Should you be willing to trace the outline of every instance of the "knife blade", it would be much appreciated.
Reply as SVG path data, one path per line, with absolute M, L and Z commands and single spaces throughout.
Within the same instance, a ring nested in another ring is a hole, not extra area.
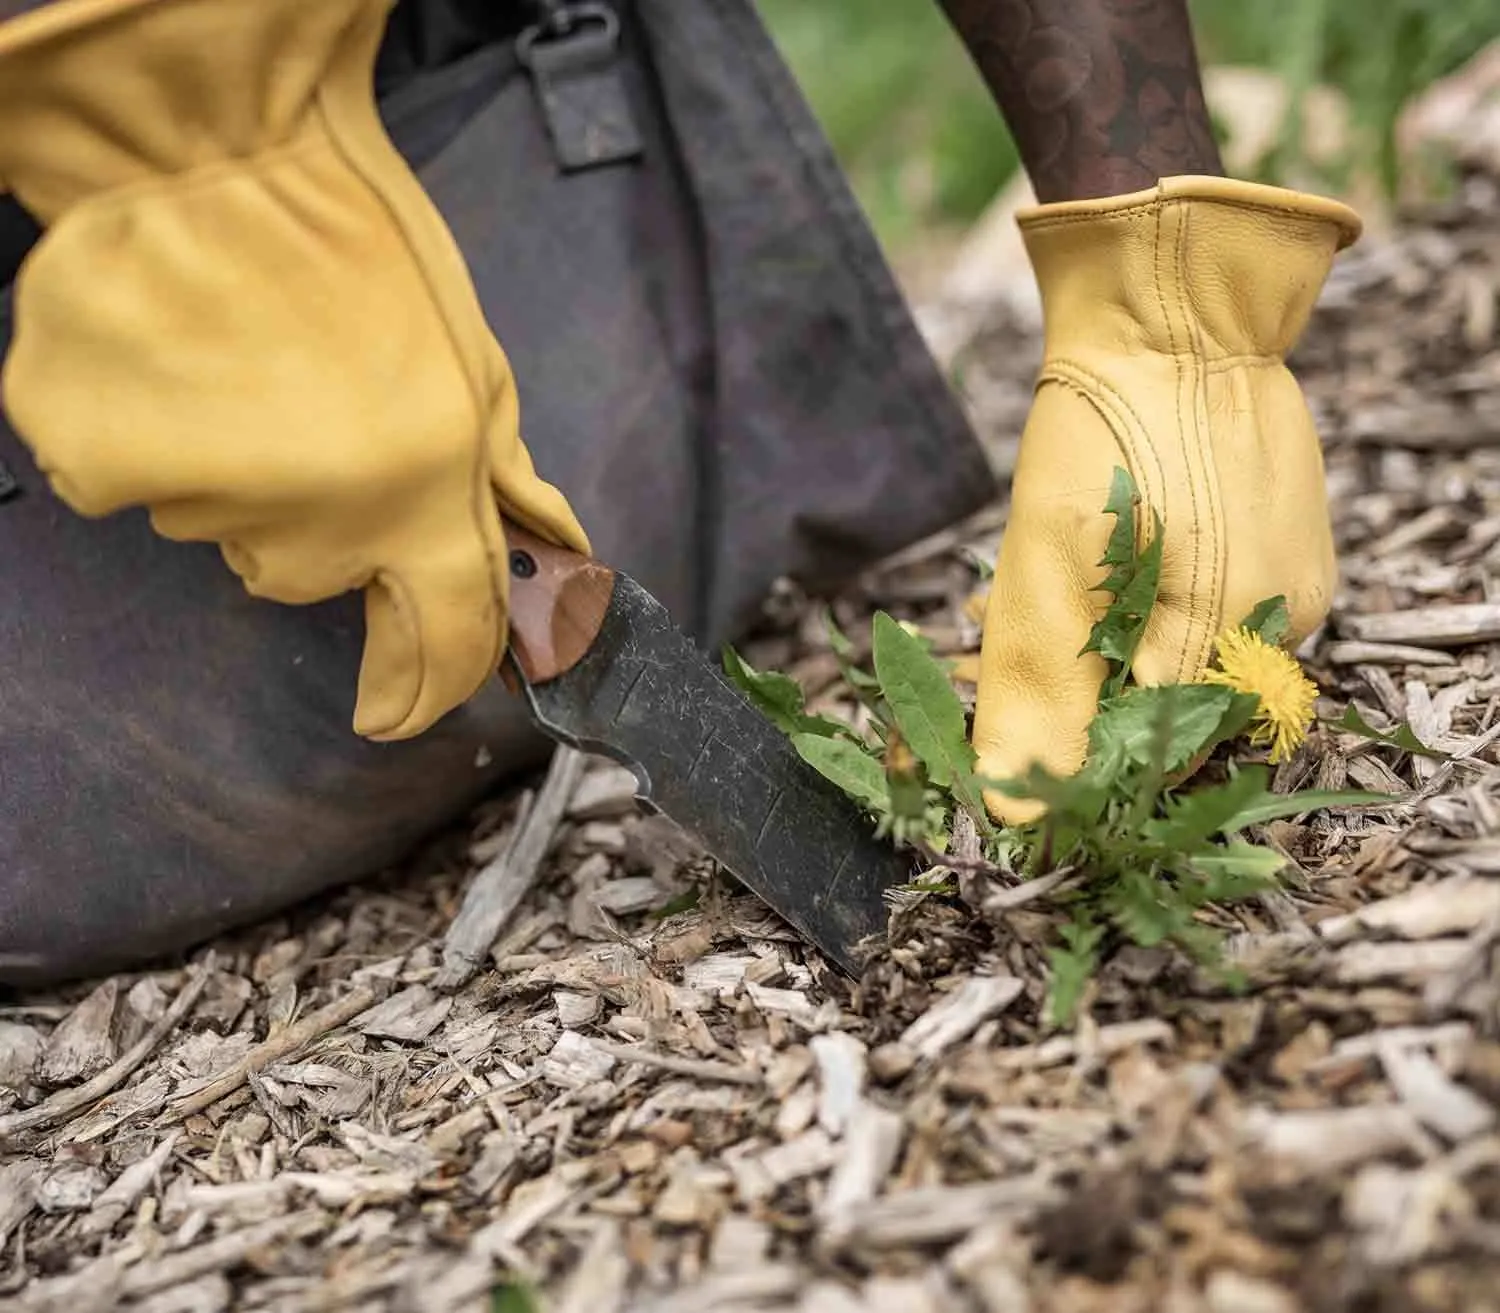
M 638 801 L 646 811 L 663 813 L 694 837 L 724 867 L 839 967 L 854 975 L 888 923 L 884 892 L 913 878 L 913 859 L 875 838 L 872 819 L 800 757 L 785 734 L 755 708 L 675 625 L 665 607 L 634 579 L 589 558 L 545 542 L 509 521 L 504 524 L 510 548 L 510 638 L 503 677 L 510 688 L 524 697 L 537 726 L 562 744 L 611 757 L 636 776 Z

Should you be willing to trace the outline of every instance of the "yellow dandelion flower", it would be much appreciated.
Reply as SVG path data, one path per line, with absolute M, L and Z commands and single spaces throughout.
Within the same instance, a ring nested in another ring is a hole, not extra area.
M 1249 737 L 1252 744 L 1271 747 L 1270 760 L 1273 764 L 1286 760 L 1305 739 L 1312 722 L 1318 687 L 1306 678 L 1295 657 L 1246 628 L 1230 628 L 1215 639 L 1219 666 L 1203 675 L 1204 682 L 1222 685 L 1241 693 L 1254 694 L 1259 700 L 1259 708 L 1251 723 Z

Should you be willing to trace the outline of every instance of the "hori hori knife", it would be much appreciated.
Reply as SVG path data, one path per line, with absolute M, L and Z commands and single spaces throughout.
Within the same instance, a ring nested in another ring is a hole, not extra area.
M 884 933 L 888 920 L 884 891 L 912 879 L 913 860 L 875 838 L 873 820 L 799 756 L 785 735 L 746 700 L 674 624 L 664 607 L 634 580 L 593 560 L 544 542 L 508 521 L 505 526 L 511 548 L 510 637 L 505 681 L 526 698 L 538 727 L 563 744 L 616 759 L 635 773 L 641 805 L 666 815 L 697 839 L 712 856 L 841 968 L 858 973 L 861 942 Z

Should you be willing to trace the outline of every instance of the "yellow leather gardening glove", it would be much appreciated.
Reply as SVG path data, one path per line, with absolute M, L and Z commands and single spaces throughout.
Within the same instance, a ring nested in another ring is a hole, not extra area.
M 497 507 L 542 536 L 587 552 L 587 539 L 559 491 L 538 478 L 520 437 L 515 386 L 450 231 L 382 129 L 372 96 L 372 68 L 391 0 L 64 0 L 0 25 L 0 179 L 45 227 L 16 281 L 14 341 L 0 380 L 6 410 L 63 501 L 88 517 L 143 505 L 164 537 L 215 542 L 252 594 L 296 605 L 364 588 L 367 630 L 354 729 L 377 740 L 411 737 L 473 694 L 498 665 L 506 639 L 507 553 Z
M 1351 209 L 1330 200 L 1220 178 L 1177 177 L 1130 196 L 1038 206 L 1018 216 L 1042 295 L 1045 324 L 1044 360 L 1014 477 L 1010 512 L 986 614 L 973 738 L 982 773 L 991 779 L 1018 776 L 1034 763 L 1066 775 L 1081 766 L 1106 662 L 1100 656 L 1079 656 L 1108 598 L 1096 590 L 1106 574 L 1099 566 L 1113 522 L 1103 511 L 1115 466 L 1127 468 L 1144 500 L 1137 522 L 1148 527 L 1154 510 L 1166 526 L 1159 600 L 1132 669 L 1143 685 L 1195 680 L 1207 666 L 1215 636 L 1269 596 L 1286 595 L 1293 642 L 1315 629 L 1329 609 L 1337 576 L 1320 444 L 1300 389 L 1283 361 L 1303 329 L 1337 251 L 1357 239 L 1361 222 Z M 1037 816 L 1037 803 L 989 795 L 996 816 L 1015 824 Z

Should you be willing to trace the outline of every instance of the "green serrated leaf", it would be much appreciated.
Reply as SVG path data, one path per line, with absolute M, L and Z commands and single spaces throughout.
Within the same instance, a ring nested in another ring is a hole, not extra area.
M 1097 652 L 1112 663 L 1112 669 L 1101 692 L 1101 699 L 1117 696 L 1124 687 L 1158 592 L 1163 548 L 1162 528 L 1159 519 L 1156 523 L 1156 535 L 1139 558 L 1137 572 L 1121 584 L 1120 590 L 1093 628 L 1083 652 Z
M 1222 979 L 1225 974 L 1222 965 L 1223 932 L 1213 927 L 1196 921 L 1184 913 L 1181 923 L 1171 936 L 1171 940 L 1197 962 L 1208 968 Z
M 836 739 L 810 734 L 794 734 L 791 739 L 794 748 L 806 762 L 849 795 L 876 813 L 886 813 L 890 807 L 890 795 L 882 762 L 858 744 L 846 739 Z
M 701 890 L 693 888 L 673 897 L 664 905 L 650 914 L 651 919 L 664 920 L 694 909 L 700 904 L 702 894 Z
M 1106 656 L 1127 666 L 1131 661 L 1158 593 L 1163 545 L 1159 518 L 1154 536 L 1134 563 L 1128 579 L 1121 581 L 1122 585 L 1109 609 L 1109 615 L 1116 623 L 1108 635 L 1108 644 L 1101 644 L 1099 650 Z
M 1290 617 L 1285 596 L 1279 595 L 1261 601 L 1241 623 L 1241 627 L 1257 634 L 1268 644 L 1278 646 L 1283 642 L 1290 628 Z
M 856 693 L 862 696 L 878 692 L 879 680 L 871 673 L 855 665 L 855 646 L 838 625 L 830 608 L 825 608 L 823 615 L 825 630 L 830 645 L 845 680 Z
M 849 727 L 828 717 L 806 715 L 803 710 L 804 696 L 800 685 L 789 676 L 776 672 L 762 672 L 755 669 L 731 646 L 726 644 L 722 650 L 722 664 L 727 678 L 773 723 L 786 734 L 808 733 L 828 737 L 849 735 Z
M 1153 517 L 1153 533 L 1147 546 L 1138 553 L 1136 511 L 1140 499 L 1135 484 L 1126 470 L 1116 467 L 1104 512 L 1116 519 L 1100 566 L 1110 571 L 1098 587 L 1111 595 L 1111 601 L 1093 628 L 1082 652 L 1101 654 L 1111 665 L 1100 692 L 1101 702 L 1122 692 L 1159 589 L 1163 544 L 1163 525 L 1158 515 Z
M 883 611 L 873 618 L 873 643 L 875 672 L 897 728 L 925 767 L 933 784 L 950 788 L 972 777 L 974 756 L 967 737 L 964 708 L 948 677 L 920 640 Z
M 1139 493 L 1134 481 L 1126 469 L 1117 466 L 1112 470 L 1111 485 L 1102 513 L 1115 516 L 1115 523 L 1099 565 L 1131 573 L 1137 556 L 1137 539 L 1135 513 L 1140 501 Z
M 520 1282 L 506 1281 L 491 1288 L 490 1313 L 540 1313 L 540 1306 L 534 1294 L 528 1286 Z
M 777 672 L 762 672 L 755 669 L 729 643 L 722 647 L 722 666 L 731 682 L 751 699 L 760 709 L 773 718 L 791 716 L 801 712 L 804 704 L 804 696 L 800 685 L 790 677 Z
M 823 622 L 830 646 L 836 656 L 846 660 L 852 660 L 854 655 L 854 646 L 837 622 L 831 608 L 824 607 Z
M 1451 760 L 1451 755 L 1425 745 L 1416 735 L 1407 722 L 1401 722 L 1391 731 L 1383 732 L 1369 725 L 1352 702 L 1334 728 L 1382 745 L 1441 761 Z
M 925 827 L 928 819 L 928 794 L 920 781 L 909 776 L 891 775 L 888 771 L 886 776 L 889 792 L 889 806 L 893 818 L 907 826 L 917 824 Z
M 1219 725 L 1200 751 L 1211 751 L 1221 744 L 1228 743 L 1241 736 L 1250 726 L 1260 707 L 1260 700 L 1256 694 L 1233 692 L 1230 703 Z
M 1205 877 L 1203 896 L 1205 900 L 1228 901 L 1249 896 L 1275 886 L 1277 876 L 1286 864 L 1286 858 L 1273 850 L 1238 839 L 1221 848 L 1216 847 L 1191 854 L 1187 860 L 1192 870 Z
M 975 777 L 975 787 L 1007 797 L 1037 801 L 1047 808 L 1048 816 L 1054 820 L 1067 819 L 1088 827 L 1097 824 L 1113 792 L 1114 780 L 1091 762 L 1073 776 L 1057 776 L 1036 765 L 1021 777 L 1002 779 Z
M 1187 913 L 1171 895 L 1171 891 L 1152 873 L 1133 870 L 1124 873 L 1107 892 L 1106 904 L 1114 921 L 1128 938 L 1142 947 L 1154 947 L 1180 933 L 1187 922 Z
M 1117 773 L 1128 767 L 1151 765 L 1164 710 L 1170 713 L 1162 769 L 1169 775 L 1181 770 L 1214 741 L 1220 725 L 1224 723 L 1236 694 L 1223 686 L 1202 684 L 1134 687 L 1109 700 L 1090 725 L 1090 752 Z
M 898 895 L 947 897 L 955 895 L 959 892 L 956 879 L 946 868 L 933 868 L 910 882 L 892 887 L 886 891 L 887 896 L 894 894 Z
M 1228 833 L 1255 825 L 1312 811 L 1344 807 L 1393 806 L 1401 801 L 1398 796 L 1367 791 L 1308 790 L 1289 794 L 1267 794 L 1263 798 L 1249 802 L 1222 827 L 1222 832 Z
M 1235 822 L 1247 807 L 1270 796 L 1267 787 L 1268 773 L 1264 767 L 1250 766 L 1241 770 L 1224 783 L 1175 797 L 1168 802 L 1163 817 L 1145 822 L 1142 829 L 1149 842 L 1181 852 L 1190 851 L 1226 829 L 1243 828 Z
M 1050 949 L 1048 953 L 1050 972 L 1046 1011 L 1050 1023 L 1058 1027 L 1067 1026 L 1073 1018 L 1084 990 L 1098 967 L 1098 950 L 1106 928 L 1081 920 L 1076 920 L 1060 928 L 1063 945 Z

